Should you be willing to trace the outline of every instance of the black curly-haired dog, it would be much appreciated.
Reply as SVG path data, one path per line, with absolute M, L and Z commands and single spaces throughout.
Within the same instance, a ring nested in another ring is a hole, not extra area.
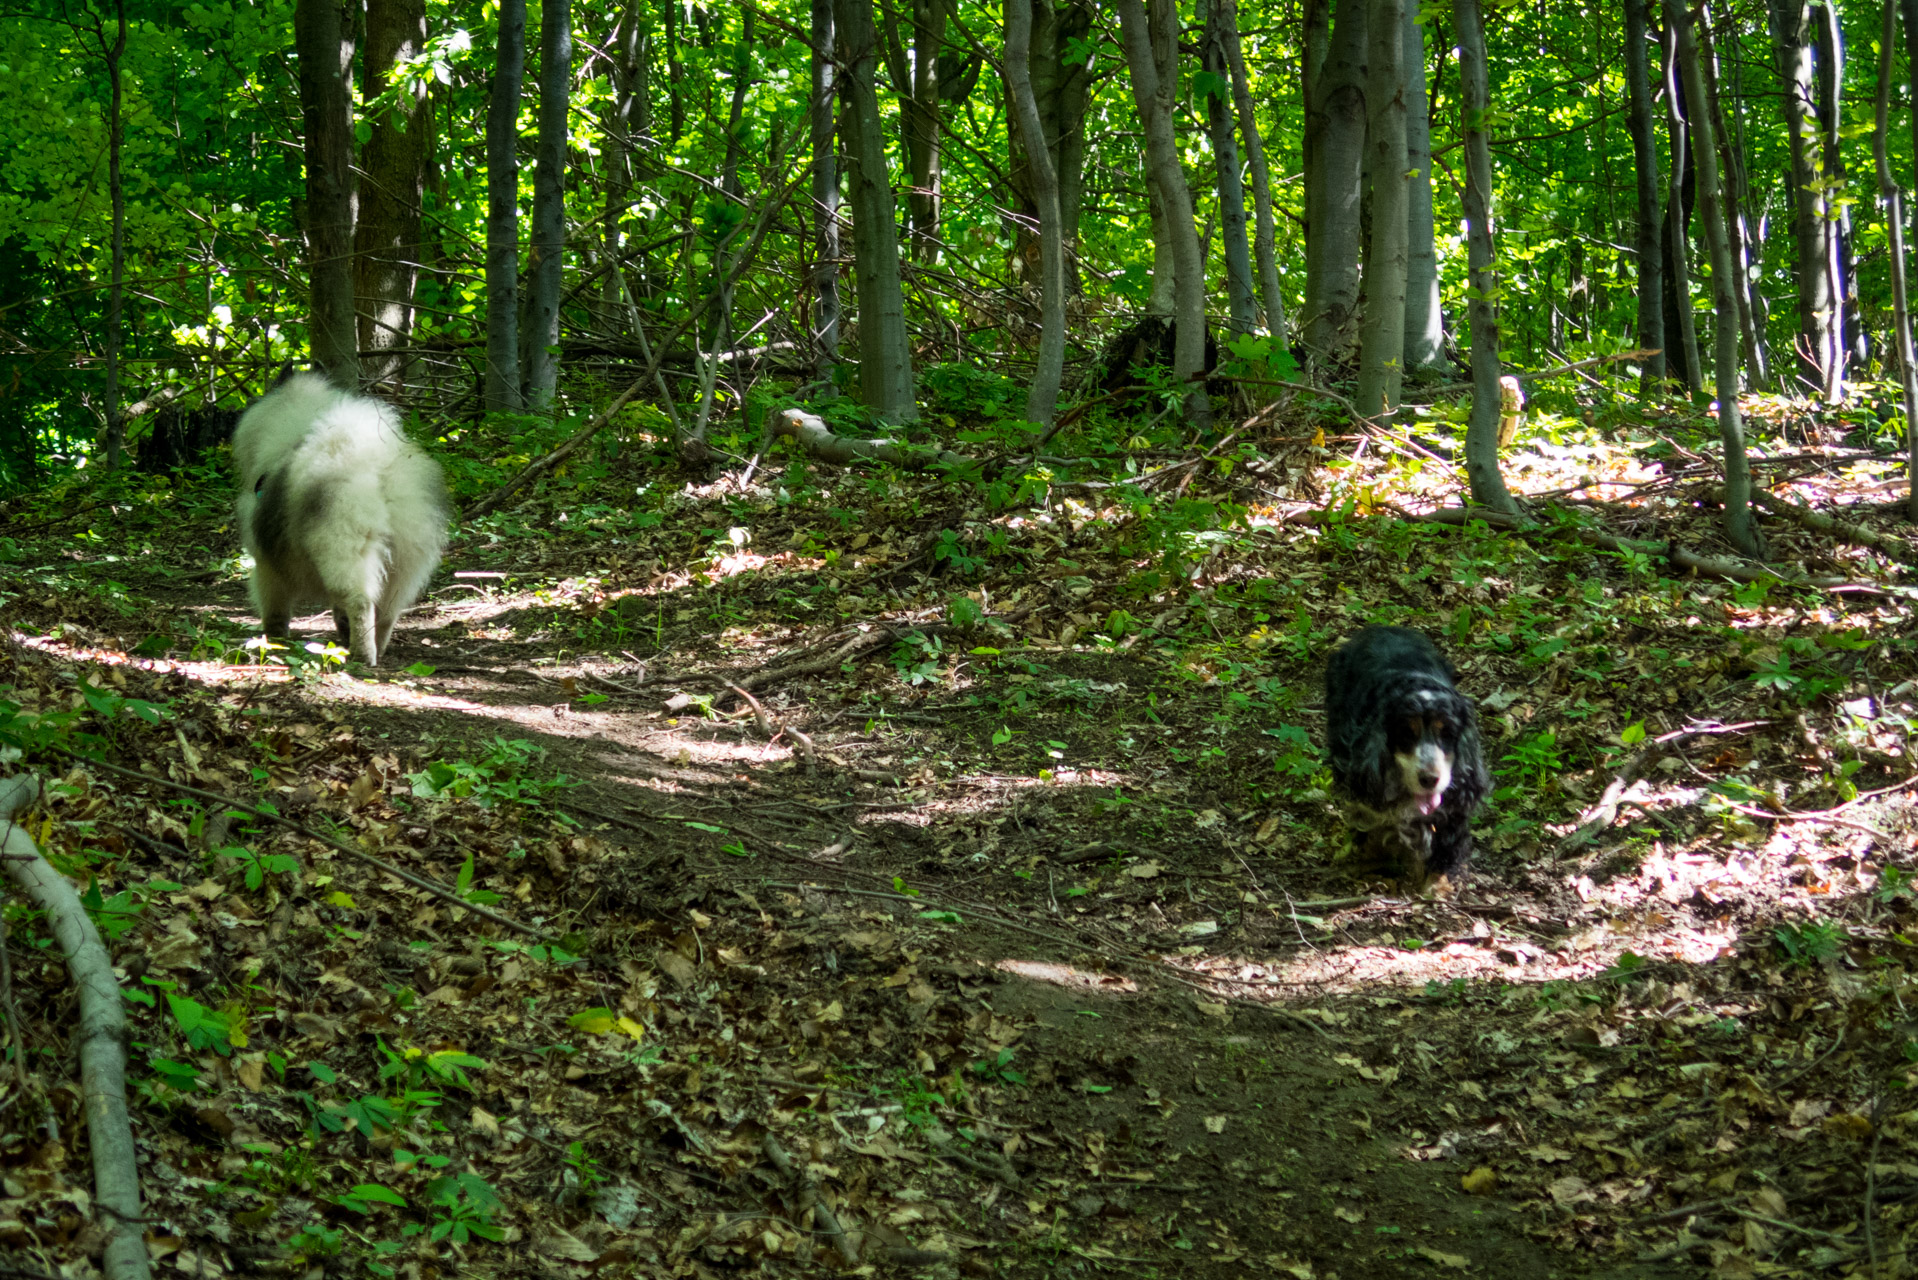
M 1491 787 L 1491 777 L 1483 758 L 1475 705 L 1455 687 L 1456 671 L 1422 633 L 1401 627 L 1373 626 L 1358 632 L 1331 656 L 1326 675 L 1328 753 L 1335 784 L 1344 795 L 1357 859 L 1373 867 L 1391 867 L 1414 886 L 1461 871 L 1471 852 L 1470 818 Z

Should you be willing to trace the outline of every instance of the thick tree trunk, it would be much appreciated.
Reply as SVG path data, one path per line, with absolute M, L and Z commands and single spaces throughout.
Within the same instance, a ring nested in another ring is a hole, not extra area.
M 483 386 L 483 405 L 489 411 L 517 412 L 522 407 L 519 357 L 518 202 L 518 115 L 524 63 L 525 0 L 499 0 L 497 59 L 490 85 L 486 135 L 488 208 L 486 257 L 487 319 L 486 365 Z M 301 0 L 305 3 L 323 3 L 327 0 Z
M 1373 0 L 1368 17 L 1368 175 L 1372 193 L 1370 241 L 1365 262 L 1361 357 L 1356 403 L 1361 414 L 1375 420 L 1388 419 L 1398 408 L 1404 368 L 1407 267 L 1408 203 L 1404 15 L 1408 0 Z
M 124 343 L 125 195 L 122 169 L 124 142 L 123 99 L 123 61 L 127 38 L 125 0 L 115 0 L 115 36 L 109 42 L 101 32 L 109 83 L 108 170 L 111 227 L 109 281 L 104 352 L 103 408 L 106 420 L 103 444 L 107 470 L 118 470 L 123 459 L 126 418 L 121 407 L 121 362 Z
M 1647 0 L 1625 0 L 1625 57 L 1630 109 L 1629 117 L 1636 177 L 1637 336 L 1639 348 L 1656 351 L 1643 364 L 1643 387 L 1648 393 L 1666 378 L 1667 363 L 1663 305 L 1664 287 L 1662 257 L 1660 183 L 1649 70 Z
M 1059 190 L 1059 205 L 1067 248 L 1067 287 L 1076 295 L 1082 288 L 1076 262 L 1079 218 L 1083 201 L 1087 111 L 1092 77 L 1079 42 L 1089 39 L 1093 14 L 1085 0 L 1035 0 L 1028 72 Z M 1028 169 L 1024 145 L 1016 130 L 1012 132 L 1008 176 L 1018 216 L 1014 230 L 1014 256 L 1024 270 L 1038 271 L 1041 252 L 1038 242 L 1039 208 Z M 1068 49 L 1079 55 L 1071 62 L 1065 60 Z M 1008 103 L 1008 116 L 1015 114 Z
M 1054 418 L 1062 374 L 1065 344 L 1065 246 L 1058 187 L 1030 77 L 1030 48 L 1032 25 L 1032 0 L 1005 0 L 1004 63 L 1009 92 L 1016 110 L 1017 129 L 1023 136 L 1029 174 L 1039 206 L 1041 299 L 1041 333 L 1036 370 L 1027 398 L 1026 418 L 1030 422 L 1049 426 Z
M 1338 0 L 1337 13 L 1319 83 L 1314 113 L 1319 127 L 1314 143 L 1319 182 L 1308 187 L 1306 197 L 1308 226 L 1307 283 L 1302 323 L 1308 355 L 1322 367 L 1346 362 L 1352 356 L 1357 334 L 1362 186 L 1365 154 L 1366 98 L 1367 0 Z
M 559 308 L 562 291 L 565 238 L 565 197 L 572 47 L 570 0 L 542 0 L 540 90 L 533 212 L 528 267 L 528 296 L 523 333 L 524 404 L 530 411 L 545 412 L 551 408 L 556 391 L 558 371 Z
M 877 47 L 871 0 L 835 0 L 843 111 L 841 125 L 847 143 L 849 202 L 853 218 L 855 274 L 857 279 L 860 374 L 863 401 L 881 421 L 899 423 L 917 420 L 909 342 L 905 324 L 894 198 L 886 165 L 885 142 L 874 77 Z
M 1697 163 L 1687 144 L 1687 116 L 1698 112 L 1686 101 L 1678 64 L 1672 18 L 1672 4 L 1666 0 L 1665 67 L 1669 138 L 1673 157 L 1667 196 L 1666 262 L 1677 332 L 1666 336 L 1676 339 L 1682 368 L 1679 372 L 1693 396 L 1704 389 L 1689 278 L 1688 247 L 1688 211 L 1684 196 L 1684 180 L 1688 165 Z
M 1203 98 L 1216 175 L 1220 231 L 1225 264 L 1229 327 L 1234 334 L 1252 333 L 1259 325 L 1250 246 L 1247 235 L 1245 203 L 1231 94 L 1230 65 L 1222 25 L 1236 22 L 1236 8 L 1200 0 L 1198 12 L 1204 27 L 1202 66 L 1218 80 Z
M 1179 159 L 1174 124 L 1178 85 L 1176 69 L 1176 12 L 1170 0 L 1155 0 L 1150 18 L 1143 0 L 1116 0 L 1136 103 L 1145 125 L 1148 167 L 1163 201 L 1174 263 L 1176 293 L 1174 373 L 1186 388 L 1186 422 L 1197 430 L 1211 426 L 1211 406 L 1204 382 L 1206 322 L 1203 261 L 1189 193 Z M 1160 74 L 1165 63 L 1173 67 L 1170 77 Z
M 1881 194 L 1885 203 L 1891 252 L 1896 356 L 1899 366 L 1906 424 L 1918 422 L 1918 362 L 1915 358 L 1906 264 L 1902 193 L 1894 178 L 1888 155 L 1889 117 L 1893 51 L 1895 47 L 1898 0 L 1884 0 L 1875 112 L 1874 155 Z M 1918 522 L 1918 432 L 1908 428 L 1908 519 Z M 1911 20 L 1911 0 L 1906 0 L 1908 25 Z M 1918 64 L 1913 64 L 1912 75 L 1918 78 Z M 1914 117 L 1913 128 L 1918 132 L 1918 117 Z
M 810 281 L 814 313 L 811 326 L 813 375 L 828 396 L 834 393 L 840 336 L 841 310 L 838 286 L 840 263 L 840 177 L 835 135 L 836 68 L 833 59 L 835 32 L 832 0 L 811 0 L 811 92 L 809 118 L 814 252 Z
M 366 386 L 386 385 L 396 391 L 404 383 L 408 361 L 402 351 L 411 341 L 414 291 L 420 254 L 422 206 L 430 142 L 430 113 L 424 84 L 410 90 L 403 104 L 374 118 L 362 157 L 363 178 L 355 233 L 359 349 L 366 353 L 361 372 Z M 425 0 L 367 0 L 362 101 L 370 103 L 386 90 L 394 66 L 421 53 L 426 41 Z
M 1407 272 L 1404 363 L 1407 374 L 1438 373 L 1443 367 L 1443 327 L 1435 237 L 1431 172 L 1430 114 L 1424 58 L 1423 26 L 1418 22 L 1418 2 L 1407 0 L 1404 17 L 1408 207 L 1407 222 Z
M 1830 396 L 1837 371 L 1836 303 L 1830 288 L 1830 229 L 1817 168 L 1810 7 L 1806 0 L 1772 0 L 1773 40 L 1781 76 L 1790 151 L 1790 184 L 1797 287 L 1799 376 L 1810 387 Z
M 297 0 L 295 11 L 296 48 L 300 64 L 300 90 L 304 128 L 306 232 L 310 298 L 309 345 L 314 362 L 340 386 L 354 388 L 359 384 L 352 259 L 355 214 L 352 166 L 352 117 L 349 78 L 353 55 L 352 25 L 339 0 Z
M 1269 171 L 1250 87 L 1237 22 L 1237 0 L 1214 0 L 1214 14 L 1230 76 L 1239 133 L 1244 140 L 1246 167 L 1253 186 L 1254 226 L 1254 255 L 1264 322 L 1268 332 L 1281 342 L 1287 341 L 1287 324 L 1276 259 L 1276 228 Z
M 1463 200 L 1467 231 L 1471 363 L 1474 393 L 1466 440 L 1466 473 L 1473 502 L 1516 516 L 1519 508 L 1504 484 L 1498 461 L 1499 418 L 1501 413 L 1499 332 L 1494 307 L 1497 294 L 1490 220 L 1492 173 L 1486 117 L 1489 99 L 1483 30 L 1478 0 L 1455 0 L 1455 21 L 1461 83 L 1461 127 L 1465 148 L 1466 177 Z
M 1740 340 L 1737 297 L 1739 290 L 1720 185 L 1712 118 L 1693 27 L 1694 15 L 1678 3 L 1666 3 L 1666 15 L 1691 110 L 1692 147 L 1695 158 L 1700 212 L 1711 259 L 1715 313 L 1714 371 L 1720 433 L 1725 455 L 1725 524 L 1728 538 L 1741 553 L 1762 559 L 1766 549 L 1751 512 L 1751 473 L 1746 455 L 1739 398 L 1738 353 Z

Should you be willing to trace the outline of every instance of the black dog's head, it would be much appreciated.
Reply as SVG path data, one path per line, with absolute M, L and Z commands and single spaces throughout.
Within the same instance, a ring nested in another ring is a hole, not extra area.
M 1404 796 L 1424 815 L 1430 815 L 1443 805 L 1446 791 L 1453 783 L 1461 738 L 1476 723 L 1472 704 L 1455 691 L 1434 686 L 1405 692 L 1389 710 L 1384 723 L 1388 753 L 1396 767 Z

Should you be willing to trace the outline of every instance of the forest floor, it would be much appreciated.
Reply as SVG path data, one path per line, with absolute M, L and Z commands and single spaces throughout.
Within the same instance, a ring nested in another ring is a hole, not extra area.
M 1532 534 L 1417 519 L 1459 499 L 1458 427 L 1434 417 L 1400 436 L 1330 439 L 1295 405 L 1202 460 L 1136 447 L 1130 488 L 1086 481 L 1011 495 L 928 477 L 838 472 L 786 458 L 745 484 L 740 466 L 689 482 L 644 448 L 598 459 L 461 531 L 383 671 L 342 670 L 314 617 L 291 654 L 260 651 L 219 481 L 45 494 L 5 515 L 0 733 L 54 784 L 28 830 L 88 892 L 133 999 L 135 1108 L 151 1252 L 163 1274 L 697 1277 L 822 1274 L 1402 1277 L 1906 1276 L 1918 1269 L 1918 1012 L 1907 1006 L 1918 946 L 1913 533 L 1890 503 L 1900 466 L 1871 428 L 1756 406 L 1766 489 L 1877 531 L 1877 551 L 1765 518 L 1776 564 L 1825 586 L 1683 578 L 1658 556 L 1593 550 L 1569 521 L 1719 554 L 1708 419 L 1530 420 L 1506 463 L 1515 492 L 1560 500 Z M 1367 621 L 1421 626 L 1446 646 L 1481 708 L 1500 780 L 1469 875 L 1444 899 L 1365 882 L 1340 862 L 1341 825 L 1322 760 L 1321 668 L 1330 647 Z M 27 1071 L 0 1103 L 0 1242 L 10 1274 L 90 1275 L 89 1174 L 68 1042 L 74 997 L 29 912 L 9 908 Z M 1572 834 L 1615 779 L 1626 789 L 1615 823 Z M 361 860 L 366 853 L 436 885 L 431 891 Z

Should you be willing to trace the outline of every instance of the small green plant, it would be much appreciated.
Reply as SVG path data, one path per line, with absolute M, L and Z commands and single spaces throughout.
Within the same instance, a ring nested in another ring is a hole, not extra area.
M 589 1153 L 583 1142 L 573 1141 L 567 1147 L 565 1161 L 582 1198 L 589 1199 L 609 1181 L 596 1158 Z
M 974 1062 L 971 1067 L 973 1073 L 992 1083 L 1023 1086 L 1027 1083 L 1025 1076 L 1011 1067 L 1016 1052 L 1008 1045 L 1000 1049 L 994 1057 Z
M 1462 1004 L 1468 989 L 1468 981 L 1462 977 L 1444 981 L 1433 979 L 1427 981 L 1424 986 L 1423 993 L 1426 998 L 1443 1004 L 1454 1005 Z
M 1520 739 L 1502 760 L 1512 765 L 1522 781 L 1541 782 L 1555 775 L 1562 766 L 1560 748 L 1554 731 L 1547 729 Z
M 1616 962 L 1598 975 L 1600 979 L 1622 984 L 1649 976 L 1651 972 L 1644 957 L 1628 950 L 1621 953 Z
M 936 564 L 943 562 L 953 572 L 969 576 L 980 572 L 986 565 L 986 558 L 974 554 L 969 544 L 955 530 L 945 529 L 936 535 L 931 557 Z
M 299 863 L 295 857 L 283 854 L 262 854 L 246 846 L 230 845 L 218 850 L 216 857 L 230 861 L 242 870 L 245 886 L 250 891 L 259 891 L 269 875 L 286 874 L 298 871 Z
M 900 638 L 893 648 L 891 659 L 901 678 L 915 686 L 940 679 L 945 647 L 941 638 L 914 631 Z
M 188 997 L 170 993 L 166 997 L 170 1011 L 180 1031 L 190 1048 L 200 1052 L 210 1050 L 222 1056 L 230 1056 L 234 1049 L 246 1045 L 243 1015 L 209 1008 Z
M 1918 888 L 1914 888 L 1914 877 L 1909 870 L 1887 863 L 1880 869 L 1874 895 L 1878 901 L 1888 905 L 1896 901 L 1918 898 Z
M 421 771 L 409 774 L 414 796 L 450 798 L 471 799 L 485 809 L 505 804 L 533 806 L 541 804 L 548 793 L 578 785 L 577 781 L 562 774 L 546 780 L 527 776 L 529 770 L 546 754 L 545 749 L 529 741 L 495 738 L 491 752 L 478 762 L 462 760 L 434 762 Z
M 1786 967 L 1795 968 L 1808 967 L 1836 956 L 1846 936 L 1844 925 L 1831 921 L 1813 921 L 1802 925 L 1782 925 L 1775 929 L 1773 935 L 1778 952 Z
M 433 1179 L 427 1186 L 428 1202 L 437 1210 L 428 1237 L 435 1242 L 447 1239 L 463 1244 L 475 1237 L 497 1242 L 504 1238 L 504 1232 L 493 1220 L 502 1203 L 491 1185 L 477 1175 L 468 1171 Z

